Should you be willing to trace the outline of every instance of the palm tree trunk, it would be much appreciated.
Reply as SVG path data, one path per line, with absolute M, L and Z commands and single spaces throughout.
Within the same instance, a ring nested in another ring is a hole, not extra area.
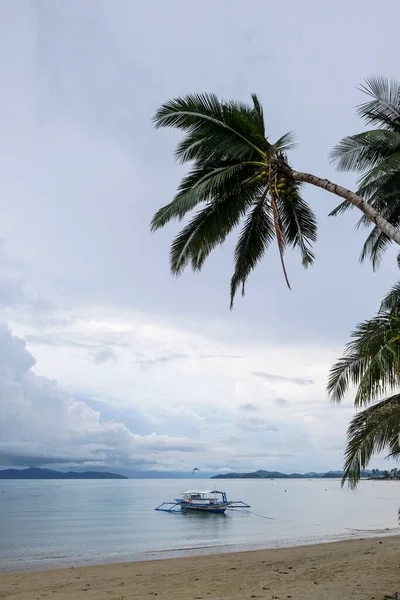
M 307 183 L 316 186 L 334 194 L 348 201 L 364 213 L 368 219 L 374 223 L 378 229 L 379 229 L 395 242 L 400 245 L 400 230 L 395 227 L 383 217 L 368 203 L 359 195 L 349 190 L 326 179 L 321 178 L 308 173 L 300 172 L 291 170 L 290 175 L 295 181 Z

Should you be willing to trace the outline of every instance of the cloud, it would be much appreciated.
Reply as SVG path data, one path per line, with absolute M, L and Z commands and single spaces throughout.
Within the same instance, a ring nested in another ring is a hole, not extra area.
M 216 354 L 212 355 L 205 355 L 196 357 L 200 360 L 213 359 L 223 358 L 221 359 L 241 359 L 245 358 L 242 356 L 225 354 L 227 355 L 219 354 Z
M 95 354 L 93 359 L 96 364 L 102 364 L 108 361 L 116 358 L 114 352 L 110 349 L 105 349 L 101 350 Z
M 176 437 L 153 433 L 146 436 L 131 432 L 122 422 L 103 420 L 99 411 L 94 410 L 82 401 L 78 401 L 58 386 L 56 382 L 34 374 L 31 369 L 37 363 L 26 347 L 25 341 L 11 333 L 7 327 L 1 325 L 0 332 L 0 426 L 0 465 L 47 464 L 136 464 L 141 461 L 147 463 L 149 456 L 159 453 L 171 455 L 177 452 L 182 454 L 198 452 L 204 449 L 203 445 L 184 436 Z
M 169 363 L 183 360 L 188 358 L 188 355 L 184 354 L 172 354 L 168 356 L 160 356 L 151 359 L 137 358 L 136 363 L 143 369 L 150 369 L 157 366 Z
M 291 383 L 302 386 L 307 385 L 311 385 L 315 383 L 312 379 L 303 378 L 299 377 L 291 377 L 273 374 L 268 373 L 261 371 L 257 371 L 252 373 L 254 376 L 259 377 L 271 382 L 278 382 Z
M 251 402 L 244 404 L 240 405 L 240 409 L 242 410 L 251 412 L 259 410 L 259 408 L 255 405 L 252 403 Z
M 278 398 L 280 397 L 276 398 L 275 397 L 274 402 L 275 404 L 280 407 L 284 407 L 289 406 L 290 402 L 287 399 L 283 398 Z
M 237 427 L 249 431 L 257 431 L 272 432 L 276 432 L 280 429 L 274 424 L 270 423 L 264 419 L 260 418 L 253 418 L 250 417 L 241 419 L 237 423 Z
M 29 370 L 25 368 L 24 385 L 31 381 L 40 386 L 42 399 L 46 396 L 45 390 L 60 394 L 69 407 L 62 422 L 67 423 L 79 409 L 83 416 L 76 420 L 84 429 L 88 420 L 98 423 L 81 434 L 67 433 L 64 445 L 57 441 L 57 450 L 48 439 L 52 430 L 64 429 L 57 424 L 43 432 L 32 418 L 30 410 L 19 410 L 20 417 L 9 415 L 6 420 L 18 423 L 18 431 L 25 431 L 24 440 L 17 438 L 18 446 L 24 442 L 23 450 L 12 446 L 12 453 L 20 465 L 22 459 L 49 460 L 85 461 L 111 468 L 122 468 L 176 471 L 191 471 L 194 462 L 211 472 L 229 467 L 245 471 L 261 468 L 287 470 L 338 468 L 334 453 L 325 452 L 324 448 L 341 442 L 345 435 L 349 414 L 321 399 L 327 370 L 333 355 L 331 349 L 309 346 L 306 357 L 299 356 L 296 348 L 284 345 L 224 341 L 209 334 L 212 329 L 205 321 L 204 334 L 156 315 L 91 306 L 73 312 L 56 311 L 52 322 L 38 328 L 18 314 L 18 320 L 13 321 L 14 337 L 27 353 Z M 272 372 L 291 380 L 291 365 L 295 363 L 302 374 L 316 382 L 314 386 L 294 385 L 286 381 L 273 383 L 290 401 L 297 409 L 287 413 L 282 423 L 282 406 L 265 394 L 265 387 L 260 378 L 248 374 L 262 371 L 262 365 L 269 363 Z M 47 420 L 47 404 L 36 401 L 36 414 Z M 2 449 L 2 455 L 10 461 L 10 439 Z M 55 378 L 59 383 L 49 387 L 50 378 Z M 212 360 L 198 360 L 203 355 L 212 356 Z M 93 359 L 102 351 L 100 364 Z M 28 343 L 24 345 L 22 334 L 26 336 Z
M 23 263 L 7 258 L 6 253 L 6 248 L 2 245 L 0 240 L 0 309 L 18 306 L 35 310 L 36 314 L 50 311 L 53 307 L 53 303 L 36 294 L 28 285 L 28 269 Z

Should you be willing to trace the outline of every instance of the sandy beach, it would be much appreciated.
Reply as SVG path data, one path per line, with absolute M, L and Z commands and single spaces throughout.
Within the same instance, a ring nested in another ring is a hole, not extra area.
M 324 544 L 229 554 L 116 564 L 0 575 L 0 598 L 8 600 L 40 600 L 44 598 L 59 600 L 115 600 L 142 599 L 157 596 L 157 600 L 207 600 L 256 598 L 305 600 L 318 599 L 328 600 L 359 599 L 384 600 L 400 590 L 400 536 L 347 541 Z

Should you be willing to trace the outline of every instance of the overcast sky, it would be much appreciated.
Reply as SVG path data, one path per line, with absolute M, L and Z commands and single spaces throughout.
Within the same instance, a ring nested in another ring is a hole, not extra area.
M 399 276 L 392 249 L 377 273 L 357 262 L 364 234 L 354 232 L 355 212 L 334 220 L 326 216 L 339 201 L 325 192 L 309 189 L 305 195 L 320 219 L 315 267 L 304 272 L 296 255 L 286 259 L 293 290 L 287 290 L 274 249 L 249 280 L 246 297 L 237 299 L 233 313 L 228 311 L 234 237 L 212 255 L 200 276 L 187 272 L 177 280 L 168 273 L 168 250 L 176 225 L 151 235 L 148 226 L 154 211 L 171 200 L 183 171 L 172 160 L 178 136 L 174 131 L 154 131 L 151 120 L 156 108 L 168 98 L 192 92 L 214 92 L 223 97 L 245 100 L 255 91 L 264 105 L 268 133 L 272 140 L 292 129 L 299 143 L 291 158 L 295 166 L 354 188 L 354 176 L 334 172 L 327 159 L 330 149 L 342 137 L 362 129 L 353 107 L 364 100 L 357 87 L 366 77 L 379 74 L 398 78 L 398 40 L 399 4 L 394 0 L 385 3 L 390 19 L 376 20 L 376 1 L 323 3 L 313 0 L 270 2 L 253 0 L 250 7 L 241 1 L 158 1 L 138 4 L 129 0 L 4 0 L 0 7 L 0 150 L 0 321 L 0 466 L 81 465 L 176 471 L 267 468 L 285 471 L 341 468 L 346 428 L 353 411 L 350 397 L 342 407 L 330 405 L 324 392 L 329 367 L 341 352 L 352 328 L 377 310 L 381 298 Z M 386 465 L 377 458 L 372 466 Z

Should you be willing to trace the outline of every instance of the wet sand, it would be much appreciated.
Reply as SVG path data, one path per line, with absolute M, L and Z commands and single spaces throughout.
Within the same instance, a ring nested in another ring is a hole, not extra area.
M 0 598 L 8 600 L 81 600 L 125 600 L 157 597 L 157 600 L 241 600 L 249 598 L 308 600 L 373 600 L 383 600 L 400 591 L 400 535 L 381 538 L 345 541 L 323 544 L 215 555 L 105 565 L 0 575 Z

